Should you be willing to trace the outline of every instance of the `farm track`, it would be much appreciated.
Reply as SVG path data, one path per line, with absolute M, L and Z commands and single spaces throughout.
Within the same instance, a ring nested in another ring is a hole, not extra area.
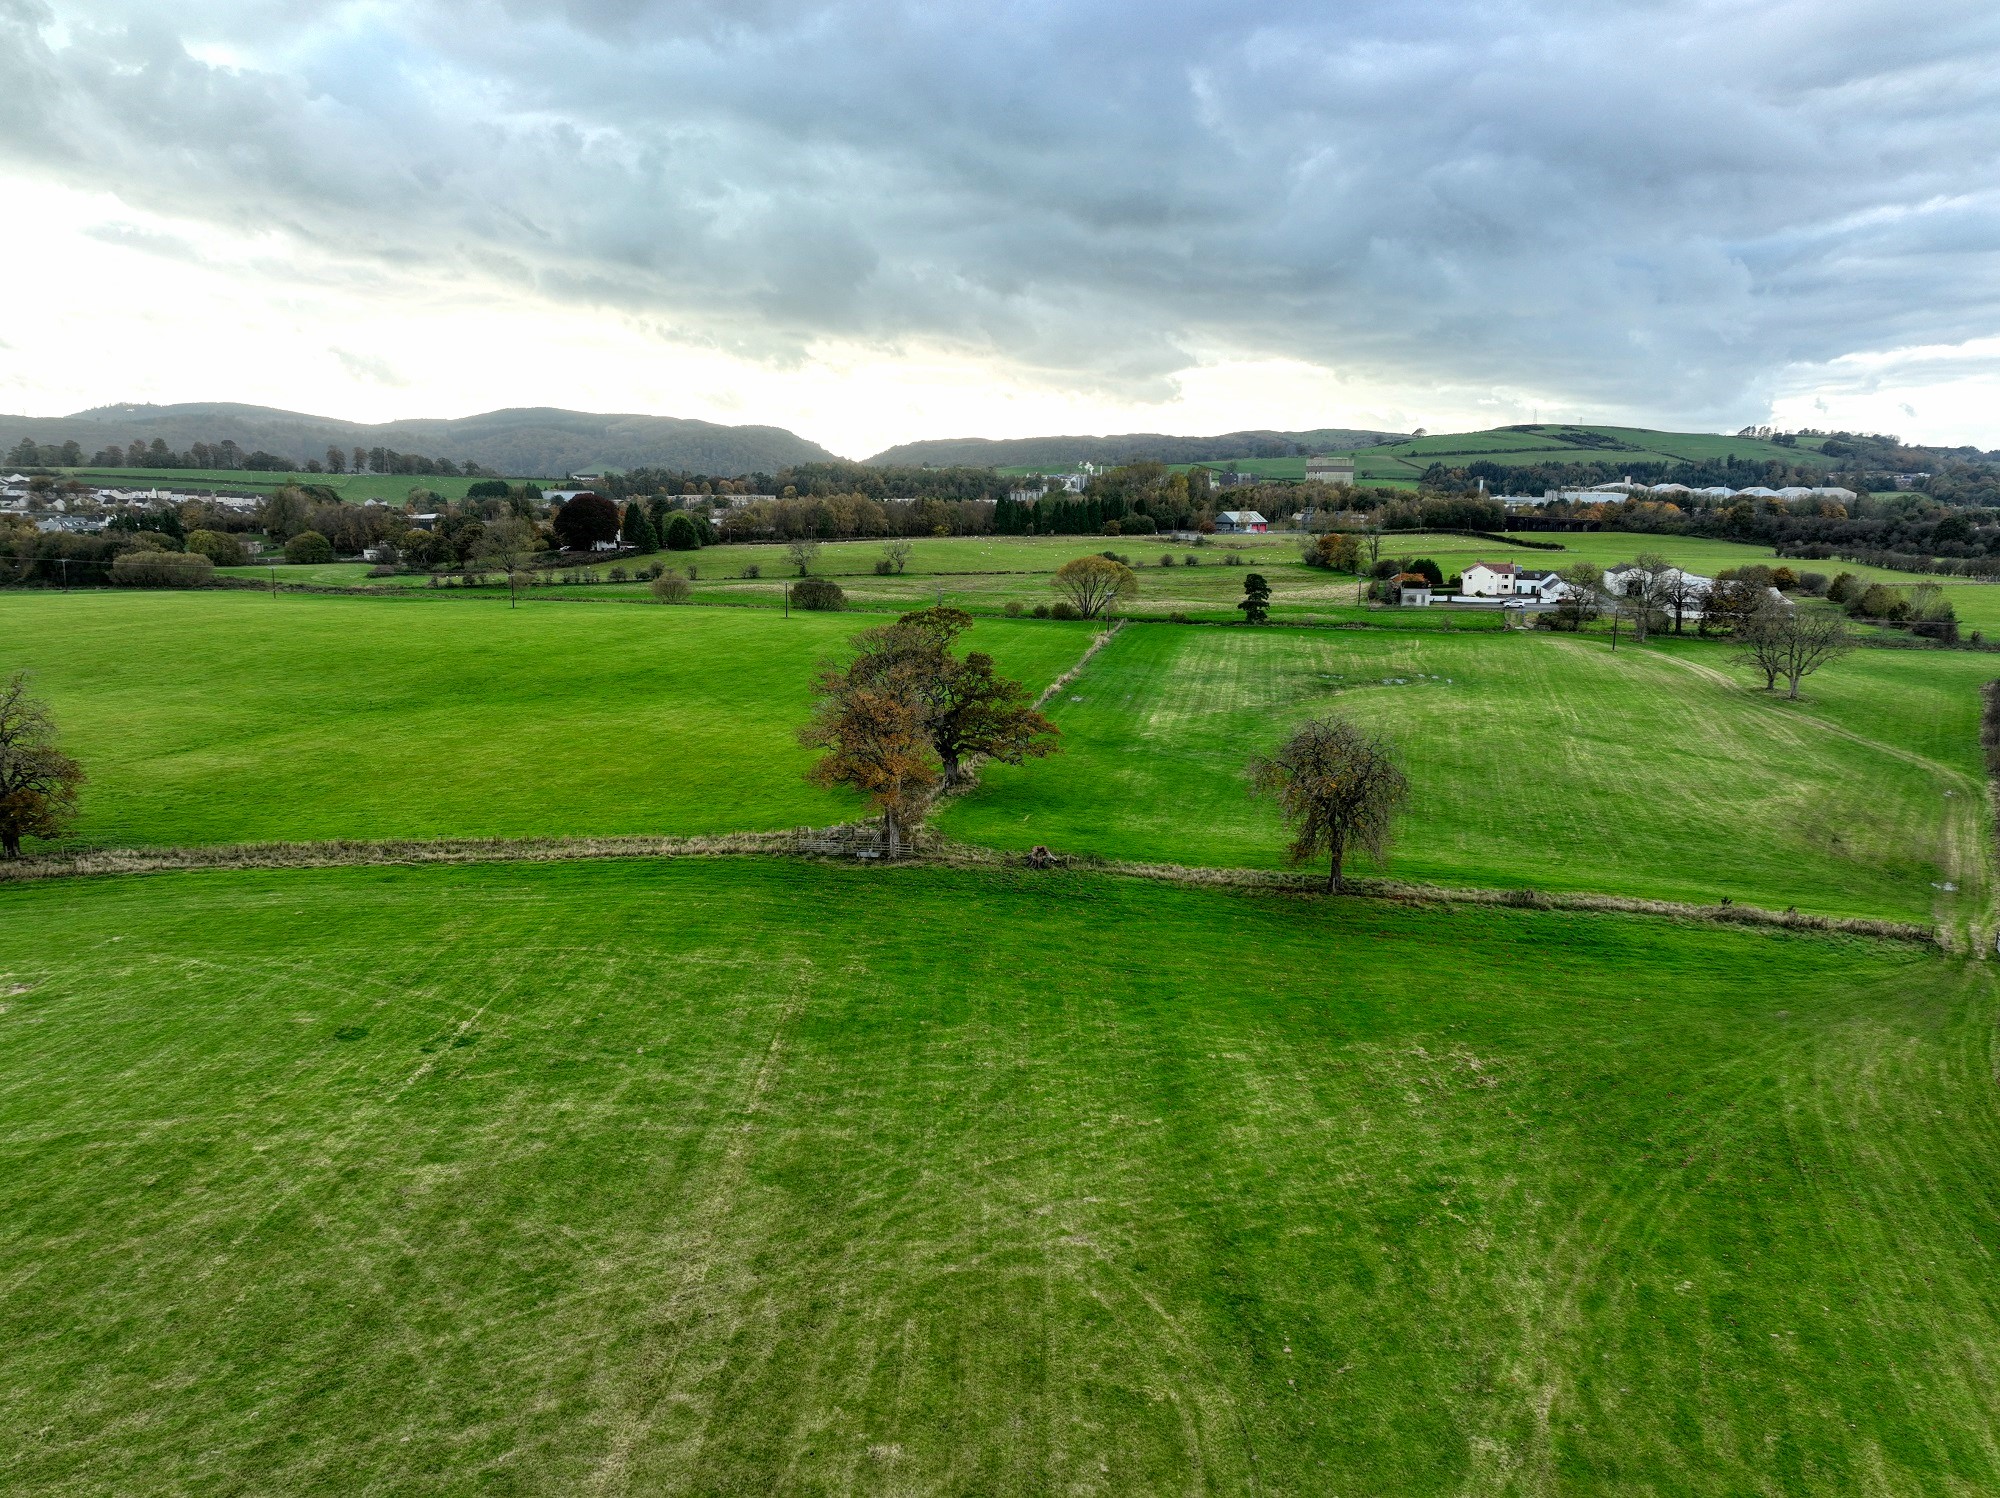
M 791 857 L 816 860 L 875 857 L 875 829 L 870 822 L 817 829 L 679 837 L 630 836 L 305 842 L 94 850 L 30 857 L 0 865 L 0 883 L 197 871 L 309 869 L 632 859 Z M 1916 923 L 1774 911 L 1745 904 L 1705 905 L 1595 893 L 1439 886 L 1384 879 L 1349 879 L 1345 896 L 1401 904 L 1434 905 L 1498 905 L 1526 909 L 1654 916 L 1716 924 L 1842 933 L 1949 947 L 1944 931 Z M 1319 897 L 1324 887 L 1320 876 L 1248 868 L 1192 867 L 1167 863 L 1075 858 L 1055 852 L 1051 862 L 1058 868 L 1196 887 Z M 924 832 L 899 867 L 1034 867 L 1029 856 L 957 843 Z

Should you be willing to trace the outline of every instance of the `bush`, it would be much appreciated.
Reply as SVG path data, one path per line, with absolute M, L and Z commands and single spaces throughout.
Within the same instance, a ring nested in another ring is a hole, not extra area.
M 1176 565 L 1175 558 L 1170 554 L 1162 554 L 1158 561 L 1158 566 L 1165 568 L 1169 568 Z
M 742 579 L 758 579 L 761 575 L 760 565 L 752 563 L 744 566 L 740 574 Z
M 791 598 L 794 605 L 804 609 L 816 611 L 841 611 L 845 604 L 845 592 L 828 577 L 806 576 L 791 586 Z
M 187 551 L 205 556 L 216 566 L 241 566 L 247 563 L 248 555 L 241 542 L 234 536 L 210 530 L 197 530 L 187 535 L 186 544 Z
M 1242 561 L 1241 554 L 1231 550 L 1224 558 L 1225 565 L 1230 566 L 1242 566 Z
M 1065 600 L 1056 602 L 1049 610 L 1050 617 L 1060 620 L 1076 620 L 1082 617 L 1081 611 L 1074 605 Z
M 1007 602 L 1002 612 L 1009 618 L 1017 618 L 1021 616 L 1024 610 L 1021 602 L 1017 600 Z
M 621 565 L 613 565 L 608 572 L 609 580 L 615 583 L 622 583 L 628 581 L 630 577 L 628 569 Z
M 1193 621 L 1189 615 L 1182 611 L 1172 611 L 1169 616 L 1169 622 L 1182 625 L 1191 624 Z
M 636 574 L 641 581 L 651 581 L 664 575 L 666 569 L 663 563 L 656 562 L 640 567 Z
M 1047 618 L 1051 616 L 1050 605 L 1038 603 L 1032 608 L 1032 616 L 1036 618 Z
M 1151 535 L 1156 533 L 1158 528 L 1156 523 L 1150 515 L 1142 514 L 1134 514 L 1125 518 L 1121 523 L 1122 533 L 1126 535 Z
M 197 553 L 141 551 L 125 553 L 115 558 L 112 568 L 112 581 L 116 586 L 150 588 L 184 588 L 212 585 L 214 578 L 214 564 L 207 556 Z
M 689 602 L 692 590 L 686 579 L 674 574 L 663 574 L 652 581 L 650 588 L 652 596 L 662 604 L 685 604 Z
M 1199 565 L 1200 561 L 1199 557 L 1192 553 L 1189 553 L 1183 556 L 1183 565 L 1189 567 L 1194 567 Z
M 873 570 L 876 575 L 892 575 L 895 570 L 892 562 L 885 558 L 877 560 L 874 564 Z
M 327 563 L 334 560 L 334 552 L 331 544 L 325 536 L 315 531 L 308 530 L 295 535 L 285 544 L 284 553 L 287 563 L 302 565 Z
M 1798 573 L 1797 584 L 1799 591 L 1812 596 L 1824 596 L 1829 586 L 1829 579 L 1825 574 L 1812 571 Z
M 1826 596 L 1830 601 L 1845 604 L 1862 589 L 1859 579 L 1850 572 L 1841 572 L 1833 580 L 1827 588 Z
M 1108 537 L 1116 537 L 1124 534 L 1123 527 L 1120 521 L 1114 519 L 1104 522 L 1102 529 L 1102 534 Z

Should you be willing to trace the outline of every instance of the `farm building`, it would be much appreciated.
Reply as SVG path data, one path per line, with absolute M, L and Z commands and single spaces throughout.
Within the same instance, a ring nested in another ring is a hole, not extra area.
M 1254 511 L 1223 511 L 1216 516 L 1215 525 L 1217 531 L 1225 533 L 1263 533 L 1268 531 L 1268 521 L 1261 513 Z
M 1567 586 L 1553 571 L 1523 568 L 1513 563 L 1489 564 L 1477 561 L 1463 570 L 1459 596 L 1468 599 L 1527 599 L 1553 603 L 1567 592 Z
M 1355 461 L 1349 457 L 1308 457 L 1306 468 L 1306 478 L 1310 481 L 1318 481 L 1332 484 L 1352 486 L 1355 481 Z

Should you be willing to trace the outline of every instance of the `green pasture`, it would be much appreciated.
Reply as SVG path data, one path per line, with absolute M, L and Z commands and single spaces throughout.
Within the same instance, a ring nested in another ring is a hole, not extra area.
M 1181 629 L 1133 625 L 1097 655 L 1051 710 L 1065 737 L 1061 756 L 1018 768 L 987 766 L 981 787 L 949 807 L 941 826 L 960 838 L 1017 849 L 1040 843 L 1072 853 L 1229 866 L 1279 864 L 1285 839 L 1272 808 L 1249 797 L 1243 767 L 1305 717 L 1335 710 L 1383 732 L 1400 746 L 1414 789 L 1387 872 L 1395 877 L 1459 885 L 1589 891 L 1698 902 L 1722 899 L 1818 912 L 1980 924 L 1991 886 L 1977 743 L 1978 685 L 2000 671 L 1982 655 L 1867 651 L 1811 677 L 1809 702 L 1788 705 L 1754 690 L 1726 647 L 1682 643 L 1643 649 L 1539 634 Z
M 810 756 L 792 737 L 807 713 L 812 666 L 868 621 L 836 616 L 654 607 L 427 607 L 361 598 L 219 592 L 168 595 L 108 592 L 0 594 L 0 674 L 28 667 L 90 775 L 76 841 L 90 845 L 188 844 L 258 840 L 705 832 L 821 824 L 853 815 L 859 801 L 804 784 Z M 1088 625 L 984 621 L 968 639 L 992 651 L 1006 670 L 1038 686 L 1069 667 L 1091 638 Z
M 2000 1137 L 1993 1106 L 1995 1000 L 1985 967 L 1882 944 L 1632 920 L 1231 895 L 1093 877 L 833 868 L 743 860 L 183 875 L 0 887 L 0 1480 L 15 1493 L 1400 1493 L 1533 1492 L 1970 1494 L 2000 1488 L 1992 1367 L 2000 1356 Z
M 282 473 L 233 470 L 102 468 L 81 467 L 56 471 L 94 486 L 127 487 L 193 487 L 268 493 L 290 484 L 309 484 L 330 488 L 351 504 L 377 498 L 400 505 L 416 489 L 427 489 L 449 500 L 463 499 L 468 487 L 480 478 L 413 475 Z M 552 486 L 554 480 L 519 480 Z
M 1482 460 L 1509 467 L 1568 462 L 1642 463 L 1710 461 L 1734 456 L 1742 459 L 1833 466 L 1833 461 L 1810 447 L 1782 447 L 1767 440 L 1706 433 L 1678 433 L 1610 426 L 1581 426 L 1548 423 L 1524 428 L 1436 434 L 1353 450 L 1359 481 L 1378 473 L 1415 477 L 1434 462 L 1460 468 Z M 1607 440 L 1608 446 L 1563 440 L 1565 432 L 1580 432 Z

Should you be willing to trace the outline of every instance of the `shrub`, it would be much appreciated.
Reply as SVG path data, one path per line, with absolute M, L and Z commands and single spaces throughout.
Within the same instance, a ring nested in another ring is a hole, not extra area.
M 615 583 L 621 583 L 629 580 L 630 575 L 627 568 L 621 565 L 613 565 L 609 570 L 609 580 Z
M 1909 599 L 1899 590 L 1877 583 L 1868 585 L 1850 598 L 1846 607 L 1851 617 L 1896 622 L 1908 621 L 1912 612 Z
M 685 579 L 675 574 L 664 574 L 654 579 L 650 586 L 651 595 L 662 604 L 687 604 L 691 595 L 691 587 Z
M 1108 537 L 1116 537 L 1123 534 L 1123 527 L 1120 521 L 1114 519 L 1104 522 L 1102 534 Z
M 1024 610 L 1021 602 L 1016 600 L 1006 603 L 1003 611 L 1007 618 L 1017 618 L 1021 616 Z
M 1169 568 L 1176 565 L 1174 557 L 1170 554 L 1162 554 L 1158 561 L 1158 566 L 1165 568 Z
M 1772 570 L 1770 583 L 1782 591 L 1790 592 L 1796 590 L 1799 582 L 1798 576 L 1790 566 L 1782 565 Z
M 825 577 L 807 576 L 791 586 L 791 601 L 800 608 L 816 611 L 841 611 L 845 604 L 845 593 L 835 582 Z
M 895 569 L 892 562 L 885 558 L 876 560 L 873 567 L 874 575 L 893 575 Z
M 649 581 L 659 578 L 665 573 L 666 569 L 663 563 L 655 562 L 641 567 L 637 570 L 637 575 L 640 580 Z
M 370 567 L 366 575 L 371 578 L 377 578 L 392 577 L 396 575 L 397 569 L 393 564 L 378 564 Z
M 1800 591 L 1812 596 L 1824 596 L 1829 586 L 1829 579 L 1825 574 L 1812 571 L 1798 573 L 1798 587 Z
M 1038 603 L 1032 608 L 1032 616 L 1036 618 L 1047 618 L 1051 616 L 1050 605 Z
M 701 536 L 692 519 L 684 512 L 676 512 L 669 517 L 663 541 L 669 551 L 687 551 L 699 549 L 701 542 Z
M 1230 566 L 1242 566 L 1242 561 L 1241 554 L 1231 550 L 1224 558 L 1225 565 Z
M 1182 611 L 1172 611 L 1169 616 L 1169 622 L 1184 625 L 1193 623 L 1190 616 Z
M 1156 533 L 1158 528 L 1156 523 L 1150 515 L 1136 513 L 1125 518 L 1121 523 L 1122 533 L 1126 535 L 1151 535 Z
M 698 566 L 690 564 L 685 567 L 685 575 L 691 581 L 698 580 Z
M 740 574 L 742 579 L 758 579 L 761 575 L 760 565 L 752 563 L 744 566 Z
M 334 560 L 334 552 L 331 544 L 325 536 L 315 531 L 308 530 L 293 536 L 286 544 L 284 550 L 285 558 L 288 563 L 301 565 L 326 563 Z
M 1825 596 L 1832 602 L 1845 604 L 1860 590 L 1861 586 L 1858 578 L 1850 572 L 1840 572 L 1829 585 Z
M 1081 611 L 1074 605 L 1066 601 L 1059 601 L 1049 608 L 1050 617 L 1060 620 L 1076 620 L 1082 617 Z
M 1189 553 L 1183 556 L 1183 565 L 1189 567 L 1194 567 L 1199 565 L 1200 561 L 1199 557 L 1192 553 Z
M 203 554 L 141 551 L 126 553 L 115 558 L 112 568 L 112 581 L 116 586 L 150 588 L 183 588 L 211 585 L 214 579 L 214 563 Z
M 197 530 L 187 535 L 186 544 L 187 551 L 205 556 L 216 566 L 241 566 L 247 563 L 248 555 L 241 542 L 234 536 L 210 530 Z

